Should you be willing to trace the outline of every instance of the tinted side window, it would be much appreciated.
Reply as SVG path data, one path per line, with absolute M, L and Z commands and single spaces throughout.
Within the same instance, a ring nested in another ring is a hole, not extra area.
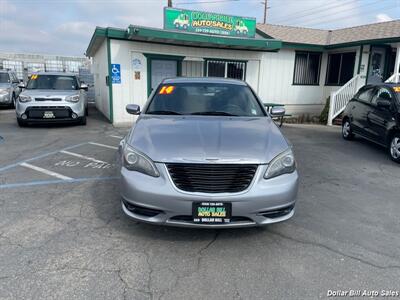
M 356 98 L 361 101 L 366 102 L 370 102 L 373 95 L 374 88 L 369 88 L 361 91 L 360 92 Z
M 372 104 L 376 105 L 376 103 L 379 98 L 383 99 L 388 100 L 391 102 L 393 102 L 393 100 L 392 96 L 390 92 L 387 88 L 381 87 L 375 94 L 371 101 Z

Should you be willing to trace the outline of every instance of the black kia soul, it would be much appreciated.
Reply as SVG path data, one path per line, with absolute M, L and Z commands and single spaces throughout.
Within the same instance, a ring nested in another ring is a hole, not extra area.
M 400 84 L 379 84 L 377 85 L 367 85 L 361 88 L 355 96 L 350 100 L 345 109 L 343 114 L 342 131 L 342 135 L 344 139 L 349 140 L 353 139 L 355 134 L 374 142 L 387 148 L 390 156 L 395 162 L 400 163 Z

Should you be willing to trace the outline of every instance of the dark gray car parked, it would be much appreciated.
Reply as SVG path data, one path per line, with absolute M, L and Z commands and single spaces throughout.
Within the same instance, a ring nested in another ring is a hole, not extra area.
M 359 91 L 347 105 L 343 114 L 342 131 L 342 135 L 344 139 L 349 140 L 353 139 L 355 134 L 387 148 L 391 159 L 400 164 L 400 84 L 388 84 L 384 83 L 375 85 L 367 85 L 361 88 Z

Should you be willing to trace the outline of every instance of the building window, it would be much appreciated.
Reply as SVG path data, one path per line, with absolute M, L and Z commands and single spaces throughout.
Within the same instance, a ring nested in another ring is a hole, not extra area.
M 210 60 L 206 60 L 206 75 L 209 77 L 216 77 L 231 78 L 236 79 L 245 80 L 246 62 L 230 61 Z
M 293 83 L 295 85 L 319 85 L 319 79 L 321 59 L 321 52 L 304 52 L 296 51 L 295 60 L 294 72 Z
M 328 64 L 326 80 L 326 85 L 342 85 L 349 81 L 353 77 L 355 61 L 356 53 L 354 52 L 350 52 L 348 53 L 341 53 L 329 54 L 328 59 Z

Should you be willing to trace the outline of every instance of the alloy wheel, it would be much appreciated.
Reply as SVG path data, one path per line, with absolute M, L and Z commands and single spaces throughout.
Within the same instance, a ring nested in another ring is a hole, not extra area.
M 343 125 L 342 129 L 342 133 L 345 138 L 347 138 L 350 134 L 351 131 L 350 124 L 347 120 Z

